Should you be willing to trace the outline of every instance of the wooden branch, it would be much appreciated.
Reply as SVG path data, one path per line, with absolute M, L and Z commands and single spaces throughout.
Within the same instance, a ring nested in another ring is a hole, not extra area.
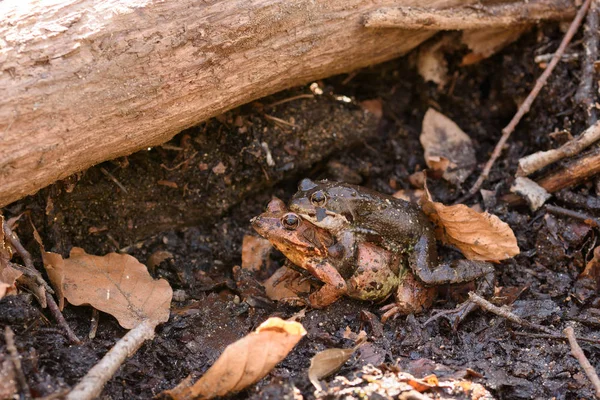
M 551 193 L 570 187 L 572 187 L 597 174 L 600 173 L 600 148 L 596 148 L 595 150 L 578 159 L 568 163 L 544 178 L 540 179 L 537 183 L 548 192 Z
M 284 0 L 236 0 L 199 2 L 191 0 L 64 0 L 60 2 L 25 2 L 18 0 L 0 1 L 0 138 L 0 207 L 33 192 L 48 184 L 95 164 L 164 142 L 180 131 L 234 107 L 283 89 L 387 60 L 405 53 L 436 32 L 363 29 L 364 16 L 380 8 L 401 5 L 438 9 L 474 4 L 477 0 L 377 0 L 370 2 L 355 0 L 303 0 L 291 2 Z
M 595 123 L 578 136 L 556 149 L 552 149 L 547 151 L 540 151 L 521 158 L 518 162 L 519 166 L 517 172 L 517 176 L 527 176 L 563 158 L 574 156 L 600 139 L 600 122 Z
M 368 15 L 365 20 L 364 25 L 370 28 L 391 28 L 414 29 L 449 30 L 481 29 L 497 27 L 505 27 L 520 24 L 534 23 L 544 19 L 551 19 L 556 20 L 575 16 L 575 10 L 571 1 L 566 0 L 559 3 L 545 0 L 519 3 L 500 4 L 487 6 L 468 6 L 443 10 L 418 7 L 404 7 L 382 8 Z
M 577 360 L 586 374 L 588 378 L 591 382 L 595 390 L 596 397 L 600 398 L 600 379 L 594 368 L 589 361 L 583 352 L 583 351 L 577 342 L 574 331 L 572 327 L 566 327 L 563 332 L 567 336 L 571 349 L 572 354 Z

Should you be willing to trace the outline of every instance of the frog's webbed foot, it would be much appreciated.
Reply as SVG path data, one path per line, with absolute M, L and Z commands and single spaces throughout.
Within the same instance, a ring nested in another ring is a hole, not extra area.
M 401 315 L 402 315 L 400 308 L 396 303 L 391 303 L 387 305 L 380 308 L 380 311 L 385 311 L 383 315 L 381 317 L 381 322 L 384 323 L 389 319 L 391 318 L 395 319 Z
M 434 314 L 426 321 L 421 326 L 425 326 L 434 321 L 440 318 L 445 318 L 450 324 L 455 332 L 456 331 L 461 322 L 472 312 L 478 308 L 478 305 L 468 300 L 450 310 L 434 310 Z M 493 273 L 490 273 L 477 280 L 476 294 L 477 293 L 488 298 L 493 292 L 495 284 L 495 277 Z
M 413 271 L 424 284 L 429 286 L 470 282 L 494 272 L 493 266 L 487 262 L 463 259 L 454 261 L 450 263 L 437 264 L 437 253 L 435 249 L 435 242 L 432 237 L 424 236 L 419 239 L 415 246 L 414 250 L 409 259 L 409 263 Z

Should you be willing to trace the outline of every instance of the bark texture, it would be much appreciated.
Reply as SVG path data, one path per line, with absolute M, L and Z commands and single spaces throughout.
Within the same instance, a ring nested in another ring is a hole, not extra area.
M 165 0 L 57 0 L 53 2 L 6 0 L 0 2 L 0 180 L 0 206 L 6 205 L 51 183 L 97 163 L 165 142 L 178 132 L 231 108 L 288 87 L 384 61 L 405 53 L 436 32 L 392 29 L 365 29 L 364 16 L 382 7 L 397 6 L 426 6 L 434 9 L 470 4 L 477 0 L 401 0 L 375 0 L 368 2 L 357 0 L 229 0 L 225 1 Z

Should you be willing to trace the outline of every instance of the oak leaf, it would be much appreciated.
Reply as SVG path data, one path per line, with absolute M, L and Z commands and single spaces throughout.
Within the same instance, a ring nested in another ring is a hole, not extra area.
M 480 213 L 462 204 L 448 206 L 432 201 L 429 193 L 426 189 L 421 201 L 423 212 L 437 225 L 436 233 L 439 239 L 458 248 L 467 259 L 485 261 L 498 261 L 513 257 L 520 252 L 515 236 L 511 228 L 496 216 L 486 212 Z
M 64 259 L 58 254 L 44 251 L 42 255 L 45 268 L 54 287 L 59 294 L 59 303 L 63 303 L 62 296 L 74 306 L 88 304 L 99 310 L 114 316 L 123 328 L 132 329 L 144 320 L 149 319 L 162 323 L 169 319 L 169 310 L 172 297 L 172 290 L 168 282 L 164 279 L 154 280 L 150 275 L 146 267 L 130 255 L 113 253 L 102 256 L 96 256 L 88 254 L 81 248 L 73 247 L 69 259 Z
M 306 332 L 299 322 L 285 321 L 279 318 L 269 318 L 253 332 L 228 346 L 214 364 L 195 384 L 191 385 L 190 379 L 186 379 L 173 389 L 164 392 L 176 400 L 184 400 L 198 398 L 212 398 L 239 391 L 263 378 L 273 369 L 275 365 L 285 358 Z

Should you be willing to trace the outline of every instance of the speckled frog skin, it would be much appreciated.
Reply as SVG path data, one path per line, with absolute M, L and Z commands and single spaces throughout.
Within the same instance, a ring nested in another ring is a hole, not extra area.
M 488 282 L 494 280 L 492 264 L 480 261 L 460 260 L 439 264 L 433 226 L 418 205 L 361 187 L 340 182 L 328 181 L 315 182 L 305 178 L 299 183 L 298 192 L 290 199 L 289 209 L 312 223 L 333 233 L 345 255 L 354 254 L 358 244 L 365 241 L 376 244 L 396 254 L 404 254 L 415 276 L 426 285 L 452 284 L 472 281 L 485 275 Z

